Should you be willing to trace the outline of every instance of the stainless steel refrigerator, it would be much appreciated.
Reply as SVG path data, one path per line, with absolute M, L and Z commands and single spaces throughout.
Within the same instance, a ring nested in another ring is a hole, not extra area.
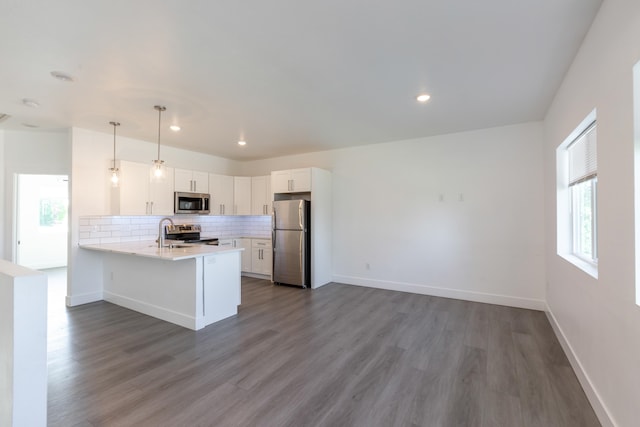
M 285 284 L 301 286 L 306 289 L 310 284 L 310 202 L 305 200 L 284 200 L 273 202 L 272 232 L 273 236 L 273 262 L 272 281 L 277 284 Z

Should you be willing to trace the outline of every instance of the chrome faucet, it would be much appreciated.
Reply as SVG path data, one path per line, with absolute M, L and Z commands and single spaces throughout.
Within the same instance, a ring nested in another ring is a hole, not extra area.
M 163 222 L 167 220 L 168 220 L 173 227 L 174 223 L 172 219 L 168 217 L 167 217 L 160 219 L 159 223 L 158 228 L 159 233 L 157 241 L 158 243 L 158 248 L 162 248 L 164 245 L 164 233 L 162 227 Z

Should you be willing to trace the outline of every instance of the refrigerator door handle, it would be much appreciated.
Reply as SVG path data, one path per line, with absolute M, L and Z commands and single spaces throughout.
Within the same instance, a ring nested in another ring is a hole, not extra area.
M 275 230 L 276 226 L 276 210 L 274 207 L 272 210 L 272 230 Z
M 305 206 L 301 203 L 299 206 L 298 210 L 299 222 L 299 226 L 301 230 L 304 228 L 304 223 L 303 225 L 304 220 L 303 215 L 303 206 Z

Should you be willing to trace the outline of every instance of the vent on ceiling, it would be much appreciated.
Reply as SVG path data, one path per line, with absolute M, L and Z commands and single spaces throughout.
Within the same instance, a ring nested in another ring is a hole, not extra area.
M 4 121 L 10 117 L 10 115 L 2 113 L 0 113 L 0 122 Z

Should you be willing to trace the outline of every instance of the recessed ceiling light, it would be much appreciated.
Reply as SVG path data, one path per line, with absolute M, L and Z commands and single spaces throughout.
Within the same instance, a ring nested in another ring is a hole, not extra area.
M 244 146 L 248 143 L 245 142 L 247 141 L 242 140 L 238 141 L 238 145 L 243 146 Z
M 430 95 L 426 94 L 421 94 L 416 97 L 416 99 L 417 101 L 423 103 L 427 102 L 430 98 Z
M 40 106 L 40 105 L 36 100 L 32 99 L 24 98 L 22 101 L 24 105 L 32 108 L 36 108 Z
M 176 125 L 171 125 L 170 128 L 172 131 L 176 132 L 181 130 L 180 126 Z
M 53 71 L 52 70 L 51 75 L 58 80 L 66 82 L 74 82 L 75 79 L 70 75 L 66 73 L 58 71 Z

